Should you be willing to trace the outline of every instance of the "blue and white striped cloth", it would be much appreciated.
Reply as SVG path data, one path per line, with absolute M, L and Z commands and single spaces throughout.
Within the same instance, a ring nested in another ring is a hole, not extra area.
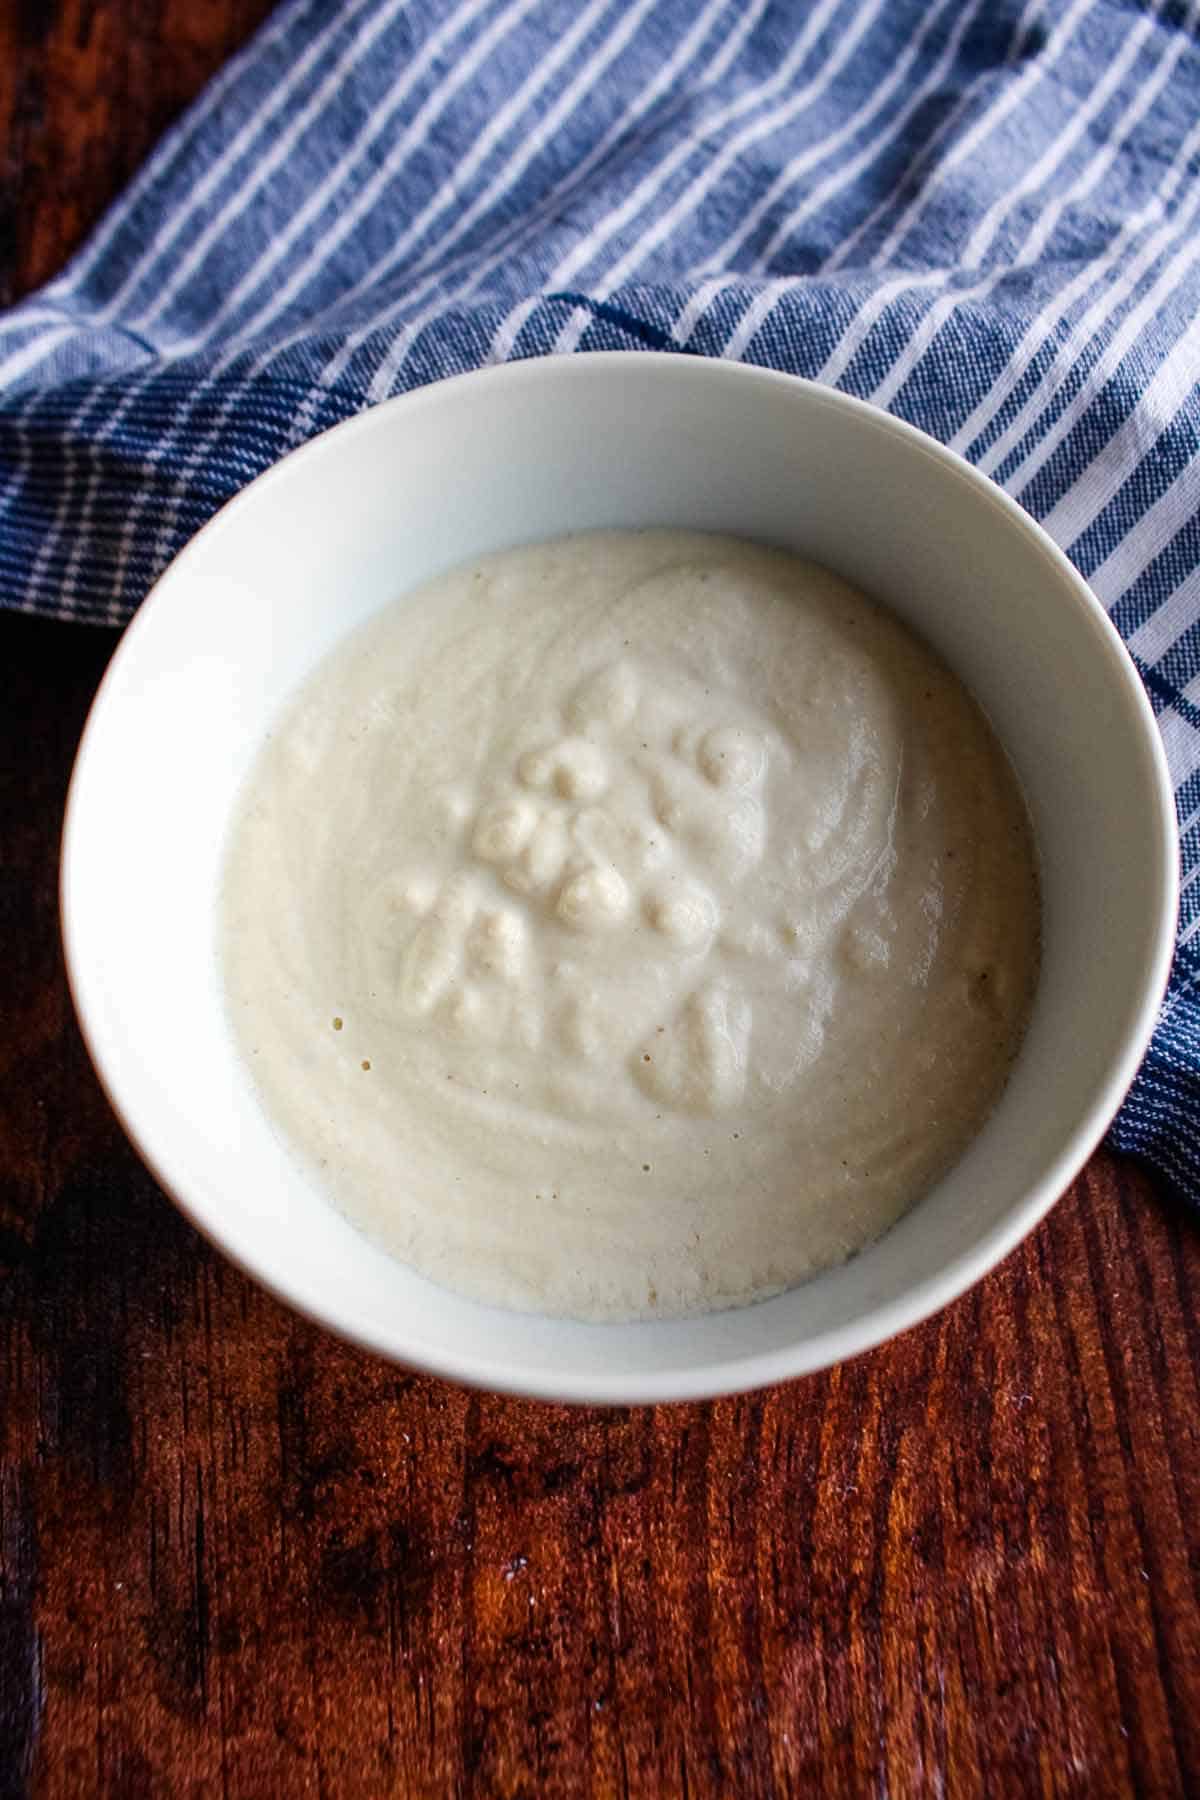
M 797 371 L 888 406 L 973 459 L 1048 528 L 1101 595 L 1139 664 L 1161 724 L 1177 787 L 1185 876 L 1177 967 L 1151 1053 L 1113 1135 L 1200 1205 L 1200 40 L 1200 0 L 491 0 L 288 0 L 176 127 L 63 275 L 0 319 L 0 597 L 10 605 L 97 623 L 124 621 L 173 554 L 232 492 L 299 441 L 387 395 L 487 362 L 594 347 L 674 347 Z

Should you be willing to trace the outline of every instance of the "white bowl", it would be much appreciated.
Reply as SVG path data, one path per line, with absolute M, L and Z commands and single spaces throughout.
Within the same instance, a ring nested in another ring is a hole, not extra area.
M 117 1114 L 157 1179 L 199 1229 L 280 1297 L 337 1332 L 387 1357 L 463 1382 L 557 1399 L 636 1403 L 737 1391 L 834 1364 L 921 1320 L 978 1280 L 1038 1222 L 1092 1152 L 1131 1081 L 1149 1039 L 1170 964 L 1177 897 L 1175 818 L 1164 756 L 1141 684 L 1101 607 L 1049 538 L 987 481 L 924 435 L 841 393 L 743 365 L 632 352 L 528 362 L 448 381 L 378 407 L 305 446 L 251 485 L 197 536 L 161 579 L 125 636 L 93 705 L 71 785 L 63 846 L 62 913 L 71 986 L 88 1047 Z M 799 549 L 885 600 L 943 654 L 985 706 L 1025 785 L 1042 861 L 1045 950 L 1029 1034 L 1000 1103 L 958 1167 L 885 1237 L 843 1266 L 766 1303 L 683 1321 L 596 1326 L 492 1310 L 431 1285 L 369 1244 L 299 1171 L 260 1108 L 227 1026 L 216 957 L 216 893 L 230 807 L 268 726 L 311 667 L 369 614 L 444 568 L 483 552 L 584 527 L 685 526 L 740 534 Z

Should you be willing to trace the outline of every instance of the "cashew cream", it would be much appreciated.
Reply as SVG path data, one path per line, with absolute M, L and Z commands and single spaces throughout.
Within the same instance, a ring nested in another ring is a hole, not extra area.
M 263 748 L 235 821 L 226 868 L 221 947 L 232 1023 L 272 1120 L 321 1176 L 334 1202 L 371 1237 L 436 1282 L 509 1307 L 599 1319 L 686 1314 L 765 1297 L 851 1255 L 886 1229 L 957 1159 L 996 1101 L 1025 1026 L 1038 964 L 1038 895 L 1031 832 L 1013 774 L 981 713 L 953 675 L 891 615 L 823 568 L 718 535 L 652 531 L 591 533 L 495 555 L 447 574 L 387 609 L 322 665 Z

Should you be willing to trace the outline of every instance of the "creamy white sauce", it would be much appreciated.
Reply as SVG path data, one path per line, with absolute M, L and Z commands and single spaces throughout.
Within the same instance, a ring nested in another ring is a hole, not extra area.
M 1037 969 L 1038 897 L 1031 834 L 1014 778 L 982 715 L 951 673 L 892 616 L 821 568 L 735 540 L 697 533 L 592 533 L 494 556 L 446 575 L 387 610 L 324 663 L 262 751 L 235 823 L 227 863 L 221 939 L 232 1020 L 271 1117 L 321 1174 L 334 1201 L 374 1239 L 436 1281 L 502 1305 L 591 1318 L 676 1315 L 761 1298 L 844 1258 L 880 1234 L 956 1160 L 996 1100 L 1024 1028 Z

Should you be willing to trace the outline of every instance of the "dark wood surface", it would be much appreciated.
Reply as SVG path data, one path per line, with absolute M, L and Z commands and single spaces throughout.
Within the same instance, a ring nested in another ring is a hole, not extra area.
M 205 1247 L 159 1193 L 120 1136 L 86 1062 L 64 988 L 56 926 L 57 835 L 72 754 L 111 636 L 0 614 L 0 1795 L 274 1796 L 1163 1795 L 1200 1792 L 1200 1239 L 1133 1167 L 1101 1154 L 1040 1230 L 979 1288 L 922 1330 L 832 1373 L 737 1401 L 675 1409 L 575 1412 L 466 1393 L 388 1368 L 289 1315 Z M 0 295 L 13 296 L 51 275 L 175 112 L 264 12 L 263 0 L 103 0 L 58 6 L 0 1 Z

